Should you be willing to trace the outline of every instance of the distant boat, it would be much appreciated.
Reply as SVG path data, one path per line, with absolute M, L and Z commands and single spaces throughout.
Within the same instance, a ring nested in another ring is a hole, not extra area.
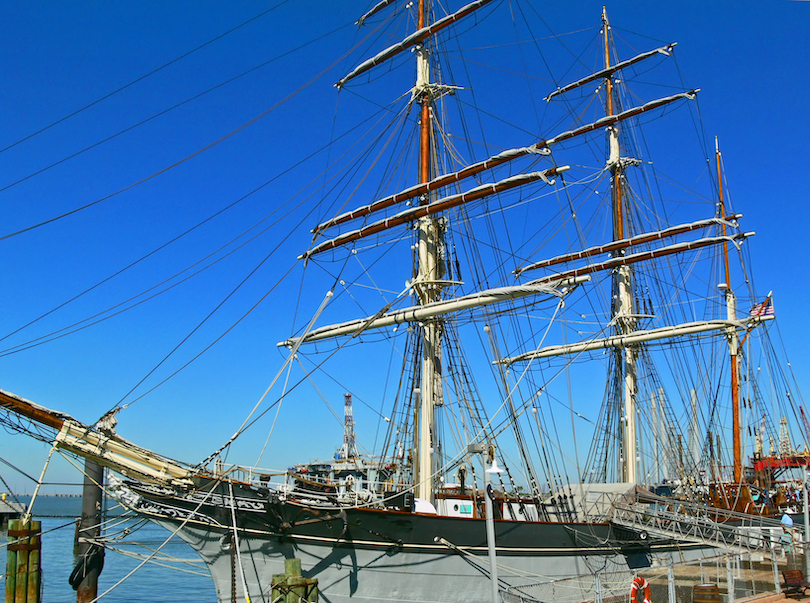
M 387 380 L 387 434 L 376 452 L 363 454 L 354 443 L 351 396 L 347 396 L 344 445 L 333 459 L 297 464 L 281 476 L 223 462 L 231 441 L 199 465 L 188 465 L 155 454 L 117 436 L 113 414 L 90 426 L 6 392 L 0 396 L 6 424 L 25 431 L 20 415 L 44 424 L 62 448 L 97 460 L 126 479 L 111 478 L 110 490 L 127 506 L 182 536 L 208 564 L 221 602 L 244 597 L 269 601 L 273 574 L 284 573 L 284 558 L 300 557 L 305 577 L 318 578 L 323 600 L 489 601 L 483 485 L 478 463 L 505 467 L 493 491 L 502 588 L 585 574 L 642 568 L 713 555 L 720 549 L 747 546 L 733 527 L 788 510 L 789 488 L 780 490 L 780 473 L 807 464 L 773 414 L 796 410 L 778 363 L 770 363 L 769 323 L 775 318 L 773 296 L 755 292 L 737 253 L 749 235 L 725 199 L 719 147 L 710 158 L 713 171 L 705 190 L 679 189 L 647 152 L 643 125 L 686 109 L 699 90 L 683 90 L 658 98 L 643 98 L 630 90 L 635 80 L 671 56 L 675 43 L 617 58 L 607 14 L 603 11 L 595 71 L 547 91 L 548 111 L 560 114 L 546 139 L 526 136 L 513 147 L 491 151 L 484 129 L 510 117 L 510 104 L 523 90 L 500 89 L 502 118 L 483 114 L 475 121 L 449 107 L 474 108 L 477 90 L 445 63 L 444 45 L 459 38 L 497 35 L 485 19 L 498 3 L 477 0 L 441 18 L 423 0 L 405 5 L 387 0 L 359 20 L 365 24 L 390 11 L 414 17 L 415 31 L 358 66 L 336 84 L 341 90 L 386 70 L 412 52 L 416 62 L 416 84 L 389 110 L 393 121 L 346 172 L 334 208 L 368 195 L 368 201 L 347 211 L 340 208 L 314 226 L 312 245 L 299 256 L 306 273 L 330 290 L 316 311 L 307 298 L 311 321 L 279 346 L 289 351 L 284 369 L 304 355 L 315 366 L 355 345 L 391 355 L 395 375 L 376 375 L 357 362 L 344 381 Z M 594 433 L 585 462 L 565 458 L 577 453 L 571 423 L 588 419 Z M 701 164 L 680 160 L 682 151 L 664 138 L 663 151 L 680 159 L 662 163 L 680 170 Z M 760 385 L 757 364 L 766 364 L 776 386 Z M 317 327 L 326 305 L 342 322 Z M 688 529 L 689 517 L 701 522 L 701 533 Z M 307 417 L 301 416 L 301 440 L 304 445 Z M 493 63 L 505 56 L 500 48 L 489 57 Z

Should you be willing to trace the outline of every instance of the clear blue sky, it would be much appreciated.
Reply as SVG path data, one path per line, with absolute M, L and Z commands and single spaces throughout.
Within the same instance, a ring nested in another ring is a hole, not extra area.
M 70 324 L 137 293 L 192 263 L 264 216 L 295 178 L 312 179 L 317 171 L 293 171 L 283 187 L 264 189 L 172 248 L 18 334 L 11 333 L 112 274 L 288 168 L 328 142 L 339 96 L 331 85 L 361 57 L 338 60 L 365 33 L 349 25 L 368 7 L 366 2 L 292 1 L 28 140 L 23 139 L 273 7 L 274 3 L 155 2 L 5 3 L 0 8 L 4 29 L 0 48 L 0 216 L 0 237 L 37 224 L 123 189 L 192 154 L 284 100 L 334 62 L 336 67 L 249 127 L 190 161 L 75 215 L 0 242 L 0 270 L 5 288 L 0 307 L 0 350 Z M 745 230 L 754 230 L 757 283 L 762 290 L 774 289 L 779 325 L 800 384 L 808 385 L 806 252 L 808 124 L 805 114 L 808 96 L 810 1 L 622 3 L 607 6 L 614 28 L 651 36 L 647 50 L 662 41 L 677 41 L 676 57 L 687 86 L 701 87 L 700 108 L 708 134 L 720 137 L 735 209 L 745 215 Z M 102 324 L 50 343 L 0 357 L 0 387 L 90 423 L 115 404 L 173 349 L 265 256 L 286 232 L 277 228 L 191 282 Z M 282 363 L 274 342 L 288 336 L 299 281 L 293 277 L 207 354 L 159 390 L 120 414 L 120 433 L 144 446 L 186 461 L 199 461 L 231 435 Z M 152 385 L 182 365 L 245 312 L 289 268 L 308 242 L 304 232 L 279 250 L 247 286 L 148 381 Z M 267 466 L 283 467 L 294 461 L 326 456 L 340 443 L 341 426 L 318 406 L 319 415 L 304 408 L 309 423 L 303 433 L 283 430 Z M 597 25 L 602 3 L 583 1 L 535 5 L 554 32 L 565 33 Z M 1 433 L 0 457 L 37 476 L 48 449 L 21 436 Z M 58 165 L 49 166 L 256 66 L 257 70 Z M 50 481 L 77 481 L 78 474 L 60 460 L 49 475 Z M 29 491 L 31 483 L 2 465 L 0 473 L 15 489 Z M 264 437 L 254 438 L 245 457 L 231 460 L 252 463 Z M 312 227 L 318 216 L 299 210 L 291 220 Z M 374 414 L 358 408 L 357 421 L 376 422 Z M 340 394 L 330 400 L 340 413 Z

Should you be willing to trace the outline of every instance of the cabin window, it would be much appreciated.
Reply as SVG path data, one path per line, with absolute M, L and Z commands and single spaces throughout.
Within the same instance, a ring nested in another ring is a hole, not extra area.
M 470 504 L 465 504 L 460 506 L 460 512 L 463 514 L 472 514 L 472 505 Z

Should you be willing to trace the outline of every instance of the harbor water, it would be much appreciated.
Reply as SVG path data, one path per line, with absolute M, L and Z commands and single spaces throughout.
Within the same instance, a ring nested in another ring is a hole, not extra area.
M 100 600 L 110 603 L 128 603 L 132 601 L 168 602 L 191 601 L 203 603 L 216 603 L 215 589 L 210 575 L 194 550 L 175 536 L 156 556 Z M 76 594 L 67 581 L 76 563 L 73 551 L 76 518 L 81 515 L 81 498 L 73 496 L 42 496 L 35 502 L 34 517 L 42 522 L 42 602 L 47 603 L 76 601 Z M 150 522 L 122 517 L 121 510 L 111 506 L 107 514 L 105 536 L 113 539 L 106 554 L 103 571 L 99 580 L 99 595 L 116 584 L 171 536 L 170 532 Z M 27 504 L 31 498 L 20 496 L 19 501 Z M 0 579 L 0 591 L 4 592 L 5 579 Z M 5 571 L 5 545 L 1 570 Z M 8 541 L 5 530 L 2 535 L 3 545 Z

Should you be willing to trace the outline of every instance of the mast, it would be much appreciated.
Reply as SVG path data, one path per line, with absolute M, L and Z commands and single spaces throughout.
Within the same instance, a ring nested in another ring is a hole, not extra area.
M 622 453 L 619 460 L 619 473 L 623 482 L 636 483 L 636 468 L 637 446 L 635 420 L 636 413 L 635 398 L 637 387 L 636 378 L 635 355 L 630 347 L 617 348 L 617 370 L 622 377 L 623 390 Z M 619 132 L 616 124 L 607 128 L 608 136 L 609 155 L 607 164 L 611 172 L 614 241 L 625 239 L 625 222 L 622 192 L 622 166 L 619 143 Z M 614 278 L 615 299 L 613 315 L 619 334 L 627 334 L 634 330 L 632 298 L 631 268 L 625 264 L 617 268 Z M 614 115 L 612 73 L 610 69 L 609 25 L 605 6 L 602 13 L 605 67 L 608 74 L 605 80 L 607 97 L 606 112 L 608 117 Z
M 419 382 L 413 389 L 415 427 L 411 455 L 415 497 L 433 502 L 437 470 L 434 455 L 439 446 L 435 425 L 436 407 L 442 405 L 442 359 L 443 313 L 483 305 L 518 296 L 544 294 L 561 295 L 584 278 L 540 280 L 525 286 L 502 288 L 451 300 L 444 299 L 445 256 L 444 235 L 446 219 L 436 214 L 466 203 L 540 180 L 552 186 L 554 176 L 566 170 L 570 166 L 557 166 L 541 171 L 513 176 L 499 182 L 480 185 L 466 192 L 436 200 L 436 191 L 497 165 L 546 148 L 551 144 L 605 126 L 605 123 L 590 124 L 560 135 L 556 140 L 540 141 L 528 148 L 509 150 L 487 160 L 443 176 L 430 163 L 435 151 L 432 136 L 435 100 L 453 88 L 432 83 L 430 75 L 428 41 L 432 35 L 471 14 L 493 0 L 474 0 L 454 13 L 427 25 L 427 0 L 417 0 L 417 31 L 360 64 L 335 85 L 339 89 L 354 78 L 404 51 L 412 48 L 416 56 L 416 83 L 412 91 L 412 103 L 420 107 L 418 184 L 408 189 L 335 217 L 317 226 L 313 233 L 317 236 L 325 229 L 417 197 L 419 205 L 317 244 L 298 258 L 305 260 L 314 255 L 383 231 L 396 226 L 415 223 L 418 240 L 415 251 L 416 274 L 411 282 L 419 307 L 385 313 L 360 322 L 354 321 L 322 328 L 307 334 L 301 340 L 308 341 L 345 334 L 355 334 L 368 328 L 377 328 L 406 320 L 418 323 Z M 679 99 L 674 96 L 633 110 L 637 114 Z M 613 118 L 617 121 L 631 117 L 630 113 Z M 288 340 L 279 345 L 293 345 L 296 340 Z
M 742 482 L 742 441 L 739 401 L 739 366 L 737 352 L 739 344 L 738 340 L 737 329 L 729 327 L 727 337 L 729 349 L 731 381 L 732 426 L 733 436 L 733 481 L 738 484 Z M 725 282 L 720 286 L 724 288 L 728 320 L 736 320 L 736 299 L 731 287 L 730 276 L 730 267 L 728 251 L 728 243 L 724 243 L 723 250 L 725 277 Z M 719 149 L 719 143 L 716 136 L 716 157 L 718 178 L 719 210 L 720 217 L 725 215 L 721 165 L 721 155 Z M 722 234 L 726 234 L 726 225 L 722 224 Z
M 419 406 L 414 473 L 415 497 L 434 502 L 433 478 L 434 470 L 433 454 L 435 449 L 435 407 L 441 404 L 441 380 L 442 376 L 441 357 L 441 324 L 436 320 L 429 320 L 423 323 L 421 349 L 420 394 L 417 401 Z M 424 305 L 441 300 L 441 289 L 438 257 L 442 239 L 439 219 L 429 215 L 419 219 L 417 255 L 418 271 L 414 285 L 420 305 Z M 421 104 L 420 129 L 419 184 L 430 182 L 431 132 L 431 99 L 429 61 L 427 45 L 423 42 L 417 48 L 416 82 L 415 93 Z M 426 0 L 418 0 L 418 29 L 425 28 Z M 420 199 L 420 206 L 430 204 L 430 194 L 424 194 Z

